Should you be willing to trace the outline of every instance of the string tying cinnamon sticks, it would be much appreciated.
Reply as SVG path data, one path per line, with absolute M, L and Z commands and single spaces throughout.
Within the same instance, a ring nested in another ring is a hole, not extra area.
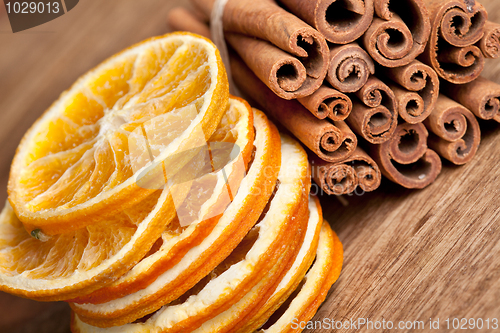
M 307 1 L 299 0 L 280 0 L 290 11 L 314 27 L 325 36 L 328 41 L 335 44 L 346 44 L 352 42 L 362 36 L 372 22 L 374 10 L 373 7 L 373 0 L 311 0 Z
M 383 74 L 393 82 L 387 81 L 389 88 L 393 91 L 398 102 L 398 112 L 400 117 L 405 121 L 411 124 L 419 123 L 426 119 L 432 111 L 439 95 L 440 84 L 438 76 L 432 68 L 416 60 L 405 66 L 396 68 L 387 68 L 382 70 Z
M 496 59 L 500 57 L 500 24 L 489 21 L 486 21 L 484 28 L 484 35 L 482 39 L 477 44 L 486 58 Z
M 396 1 L 384 0 L 374 0 L 374 6 L 376 15 L 371 25 L 361 39 L 365 48 L 374 60 L 383 66 L 388 67 L 397 67 L 407 65 L 423 52 L 430 35 L 431 27 L 428 12 L 425 5 L 422 0 L 400 0 Z
M 365 86 L 355 94 L 359 99 L 353 99 L 353 109 L 347 121 L 347 122 L 354 132 L 361 136 L 370 143 L 375 144 L 380 144 L 390 139 L 396 129 L 398 116 L 397 109 L 397 103 L 396 98 L 392 90 L 385 84 L 377 78 L 372 76 L 368 80 Z
M 372 156 L 379 166 L 383 174 L 392 181 L 406 188 L 413 189 L 421 189 L 432 183 L 437 177 L 441 171 L 442 165 L 439 156 L 432 150 L 427 147 L 428 132 L 423 124 L 413 124 L 403 123 L 398 126 L 394 136 L 386 142 L 380 145 L 375 145 L 371 147 L 372 151 Z
M 430 38 L 426 48 L 420 59 L 434 69 L 441 78 L 456 84 L 463 84 L 475 80 L 481 73 L 484 67 L 484 56 L 480 49 L 474 45 L 483 37 L 485 23 L 487 19 L 487 13 L 482 5 L 473 0 L 424 0 L 429 11 L 432 24 Z
M 249 2 L 234 0 L 228 0 L 223 12 L 223 24 L 227 40 L 245 62 L 268 87 L 285 100 L 309 96 L 321 86 L 328 70 L 328 46 L 323 35 L 292 14 L 277 6 L 273 1 L 265 0 L 256 0 Z M 215 0 L 191 0 L 207 14 L 212 11 Z
M 449 83 L 444 83 L 442 87 L 443 93 L 450 98 L 461 104 L 474 113 L 478 118 L 486 120 L 494 119 L 498 121 L 500 120 L 500 85 L 494 82 L 488 80 L 480 76 L 479 78 L 469 83 L 462 85 L 457 85 Z
M 247 96 L 251 98 L 263 108 L 269 116 L 280 123 L 312 151 L 323 160 L 330 162 L 338 162 L 343 160 L 352 155 L 357 146 L 357 137 L 343 121 L 330 121 L 326 119 L 320 120 L 314 116 L 297 101 L 288 101 L 280 98 L 267 88 L 237 56 L 233 55 L 231 58 L 231 66 L 235 82 L 243 93 Z
M 345 93 L 352 93 L 357 91 L 366 84 L 369 77 L 375 73 L 375 67 L 373 61 L 367 53 L 356 43 L 350 43 L 350 44 L 339 46 L 330 46 L 330 63 L 327 76 L 327 81 L 336 89 Z
M 434 110 L 431 114 L 424 122 L 425 126 L 436 135 L 429 136 L 428 145 L 446 159 L 457 165 L 462 165 L 470 161 L 475 155 L 480 143 L 480 129 L 476 118 L 467 108 L 443 95 L 440 95 L 437 102 Z
M 379 167 L 371 157 L 361 148 L 357 147 L 353 154 L 342 162 L 332 163 L 327 162 L 319 158 L 315 154 L 310 154 L 311 172 L 313 179 L 320 187 L 324 192 L 330 195 L 341 195 L 353 193 L 358 186 L 365 192 L 370 192 L 375 190 L 380 186 L 381 180 L 381 173 Z

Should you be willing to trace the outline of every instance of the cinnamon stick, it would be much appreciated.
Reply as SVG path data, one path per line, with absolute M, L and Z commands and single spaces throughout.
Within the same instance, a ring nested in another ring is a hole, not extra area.
M 484 28 L 484 35 L 482 39 L 477 44 L 486 58 L 496 59 L 500 57 L 500 24 L 489 21 L 486 21 Z
M 446 159 L 457 165 L 461 165 L 470 161 L 475 155 L 479 146 L 481 133 L 477 120 L 471 111 L 460 104 L 443 95 L 440 95 L 436 104 L 435 108 L 431 114 L 424 122 L 425 125 L 434 135 L 429 136 L 428 145 Z
M 449 83 L 444 83 L 442 90 L 445 95 L 461 104 L 474 113 L 478 118 L 487 120 L 500 118 L 500 85 L 482 77 L 479 78 L 469 83 L 462 85 L 457 85 Z
M 370 192 L 375 190 L 380 186 L 381 180 L 381 173 L 379 167 L 371 157 L 361 148 L 357 147 L 355 151 L 350 157 L 343 161 L 335 163 L 329 163 L 310 153 L 311 171 L 313 179 L 320 187 L 324 192 L 330 195 L 340 195 L 353 193 L 358 186 L 365 192 Z
M 357 91 L 363 87 L 370 76 L 375 73 L 375 67 L 372 59 L 356 42 L 345 45 L 337 46 L 330 46 L 330 64 L 328 69 L 327 80 L 334 88 L 345 93 L 352 93 Z
M 374 6 L 376 15 L 367 31 L 361 39 L 364 46 L 370 55 L 375 61 L 383 66 L 392 68 L 407 65 L 423 52 L 430 35 L 431 27 L 429 18 L 429 14 L 423 0 L 400 0 L 396 1 L 384 0 L 374 0 Z
M 394 135 L 390 140 L 380 145 L 372 146 L 372 156 L 385 176 L 392 181 L 406 188 L 413 189 L 421 189 L 433 183 L 441 171 L 442 165 L 440 158 L 435 152 L 427 147 L 428 132 L 423 124 L 413 124 L 403 123 L 398 126 Z
M 225 33 L 226 38 L 229 43 L 247 65 L 259 78 L 263 82 L 276 94 L 282 98 L 287 99 L 294 99 L 310 95 L 319 88 L 317 80 L 308 76 L 306 69 L 302 63 L 296 58 L 265 41 L 249 37 L 241 34 L 233 33 Z
M 439 79 L 435 71 L 430 67 L 416 60 L 405 66 L 396 68 L 386 68 L 382 70 L 383 74 L 395 83 L 386 82 L 391 90 L 393 91 L 398 102 L 398 112 L 400 117 L 407 122 L 411 124 L 415 124 L 423 121 L 429 116 L 433 109 L 439 95 L 439 90 L 440 84 Z
M 228 0 L 223 12 L 223 24 L 227 40 L 245 62 L 267 86 L 277 93 L 282 98 L 291 99 L 309 96 L 321 86 L 328 69 L 328 47 L 324 36 L 294 15 L 284 10 L 271 0 L 254 0 L 250 2 L 235 0 Z M 191 0 L 208 15 L 212 10 L 215 0 Z M 261 45 L 255 38 L 269 42 Z M 283 58 L 286 54 L 293 55 L 284 61 Z M 274 78 L 278 76 L 277 83 L 269 80 Z M 265 70 L 260 69 L 265 63 Z M 304 68 L 299 68 L 299 62 Z M 281 76 L 285 78 L 279 82 Z M 243 35 L 249 36 L 244 39 Z M 291 58 L 296 59 L 293 63 Z
M 394 132 L 397 126 L 397 120 L 398 116 L 397 109 L 397 102 L 393 91 L 385 84 L 377 78 L 372 76 L 368 80 L 365 86 L 355 94 L 359 99 L 353 99 L 353 109 L 350 116 L 348 117 L 347 122 L 354 132 L 361 136 L 370 143 L 375 144 L 380 144 L 390 139 Z
M 348 96 L 340 92 L 325 85 L 322 85 L 318 90 L 311 95 L 297 100 L 315 116 L 319 119 L 323 119 L 328 118 L 334 121 L 341 121 L 346 119 L 350 114 L 352 110 L 352 101 Z
M 484 67 L 484 56 L 479 48 L 473 45 L 483 37 L 485 23 L 487 19 L 487 13 L 483 6 L 474 0 L 424 0 L 429 12 L 431 20 L 431 33 L 429 41 L 424 52 L 419 59 L 433 68 L 440 77 L 452 83 L 461 84 L 471 82 L 480 75 Z
M 311 25 L 324 35 L 327 40 L 335 44 L 346 44 L 352 42 L 361 37 L 371 24 L 373 17 L 373 0 L 315 0 L 311 1 L 295 0 L 279 0 L 285 7 Z
M 277 96 L 262 83 L 243 62 L 237 56 L 231 55 L 231 67 L 235 82 L 243 93 L 256 101 L 266 112 L 270 116 L 279 122 L 302 142 L 306 146 L 323 160 L 331 162 L 337 162 L 343 160 L 351 155 L 357 146 L 357 137 L 343 121 L 336 122 L 332 122 L 327 119 L 321 120 L 314 116 L 298 102 L 285 100 Z

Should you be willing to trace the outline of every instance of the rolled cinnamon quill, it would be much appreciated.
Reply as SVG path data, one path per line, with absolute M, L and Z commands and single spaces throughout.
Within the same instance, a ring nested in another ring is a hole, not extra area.
M 398 102 L 398 112 L 400 117 L 407 122 L 411 124 L 415 124 L 423 121 L 429 116 L 433 109 L 439 95 L 440 82 L 436 72 L 430 67 L 416 60 L 403 67 L 382 69 L 382 73 L 391 80 L 386 82 L 392 91 L 393 91 Z
M 325 85 L 323 85 L 311 95 L 297 100 L 315 116 L 319 119 L 323 119 L 328 118 L 334 121 L 341 121 L 346 119 L 350 114 L 352 110 L 352 101 L 348 96 L 340 92 Z
M 272 1 L 266 0 L 241 1 L 237 0 L 228 0 L 223 13 L 223 24 L 227 40 L 245 62 L 268 87 L 281 97 L 285 99 L 292 99 L 309 96 L 321 86 L 328 70 L 329 59 L 328 54 L 328 46 L 323 35 L 295 16 L 280 7 Z M 211 13 L 215 0 L 191 0 L 207 14 Z M 260 43 L 266 41 L 270 43 Z
M 338 162 L 350 156 L 354 151 L 357 146 L 357 137 L 343 121 L 336 122 L 332 122 L 327 119 L 321 120 L 314 116 L 297 101 L 287 101 L 277 96 L 263 84 L 243 62 L 234 55 L 231 58 L 231 67 L 234 81 L 242 92 L 261 106 L 266 112 L 270 116 L 280 123 L 294 135 L 306 146 L 323 160 L 331 162 Z
M 461 84 L 471 82 L 480 75 L 484 67 L 484 55 L 478 47 L 474 46 L 483 36 L 485 23 L 487 19 L 487 13 L 483 6 L 474 0 L 424 0 L 431 18 L 431 33 L 429 41 L 424 52 L 419 59 L 433 68 L 440 77 L 452 83 Z
M 441 171 L 442 163 L 437 153 L 427 147 L 428 132 L 423 124 L 413 124 L 403 123 L 398 126 L 394 135 L 390 140 L 380 145 L 372 146 L 371 155 L 379 166 L 383 175 L 392 181 L 406 188 L 413 189 L 421 189 L 433 183 Z
M 424 51 L 431 29 L 429 15 L 423 0 L 400 0 L 396 1 L 384 0 L 374 0 L 375 11 L 376 15 L 371 25 L 361 39 L 364 47 L 375 61 L 385 67 L 400 67 L 408 64 Z
M 334 88 L 345 93 L 352 93 L 357 91 L 366 84 L 369 77 L 375 73 L 375 67 L 372 59 L 356 42 L 345 45 L 337 46 L 330 46 L 330 64 L 328 69 L 327 80 Z
M 358 98 L 352 98 L 353 108 L 351 114 L 346 121 L 353 131 L 372 144 L 380 144 L 390 139 L 394 132 L 397 126 L 398 113 L 397 110 L 398 105 L 393 91 L 385 84 L 377 78 L 372 76 L 368 80 L 365 86 L 355 94 Z
M 370 192 L 375 190 L 380 186 L 381 180 L 381 173 L 379 167 L 371 157 L 361 148 L 357 147 L 355 151 L 350 157 L 343 161 L 335 163 L 330 163 L 322 160 L 313 154 L 310 154 L 311 170 L 312 178 L 324 192 L 330 195 L 341 195 L 353 193 L 358 186 L 365 192 Z
M 482 77 L 479 78 L 469 83 L 462 85 L 457 85 L 449 83 L 443 83 L 442 92 L 448 97 L 461 104 L 474 113 L 478 118 L 487 120 L 500 118 L 500 85 Z
M 484 35 L 477 45 L 479 47 L 486 58 L 496 59 L 500 57 L 500 24 L 489 21 L 486 21 L 484 28 Z
M 373 5 L 373 0 L 312 0 L 307 1 L 299 0 L 280 0 L 290 11 L 314 27 L 325 36 L 327 40 L 335 44 L 346 44 L 352 42 L 362 36 L 369 26 L 372 21 L 374 12 Z
M 434 135 L 429 136 L 428 145 L 440 155 L 458 166 L 470 161 L 475 155 L 479 146 L 481 134 L 477 120 L 472 112 L 460 104 L 443 95 L 440 95 L 435 108 L 431 114 L 424 122 L 425 125 Z

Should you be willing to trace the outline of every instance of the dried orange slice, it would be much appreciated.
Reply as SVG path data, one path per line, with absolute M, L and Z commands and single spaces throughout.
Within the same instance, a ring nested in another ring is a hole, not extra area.
M 310 182 L 309 166 L 306 153 L 296 141 L 286 136 L 282 136 L 282 165 L 293 165 L 294 167 L 282 167 L 278 177 L 278 187 L 261 219 L 236 248 L 216 269 L 185 294 L 171 304 L 165 306 L 144 323 L 131 324 L 120 327 L 120 331 L 127 332 L 155 331 L 160 332 L 184 332 L 193 330 L 206 321 L 229 308 L 257 284 L 263 287 L 258 294 L 262 296 L 273 292 L 268 290 L 292 265 L 289 260 L 296 256 L 301 246 L 309 217 L 308 210 L 308 197 Z M 75 330 L 83 332 L 95 331 L 103 333 L 113 329 L 99 329 L 83 323 L 79 314 L 75 319 Z
M 238 99 L 232 98 L 219 126 L 208 142 L 210 146 L 216 143 L 230 143 L 235 146 L 241 145 L 236 158 L 221 170 L 202 177 L 198 180 L 179 184 L 180 191 L 173 191 L 174 187 L 158 190 L 144 200 L 116 215 L 114 220 L 101 224 L 93 225 L 76 231 L 54 236 L 43 242 L 32 237 L 27 233 L 8 204 L 0 218 L 0 290 L 39 300 L 64 300 L 82 296 L 111 283 L 129 270 L 146 255 L 155 242 L 164 232 L 166 225 L 176 217 L 177 210 L 168 207 L 181 208 L 188 199 L 186 192 L 197 194 L 200 190 L 200 183 L 216 184 L 213 190 L 218 194 L 212 201 L 198 195 L 189 207 L 201 206 L 204 216 L 218 214 L 217 209 L 223 210 L 228 203 L 228 191 L 222 191 L 227 185 L 235 194 L 251 155 L 253 139 L 253 115 L 249 105 Z M 207 226 L 204 226 L 185 237 L 180 247 L 174 247 L 172 260 L 198 239 Z M 189 176 L 200 173 L 205 167 L 196 156 L 179 174 Z M 159 274 L 153 270 L 144 272 L 143 279 L 154 278 Z M 164 238 L 173 237 L 177 226 L 167 225 L 169 231 Z M 219 164 L 221 155 L 212 149 L 213 164 Z M 175 202 L 175 194 L 184 194 L 184 200 L 180 207 Z M 151 268 L 147 257 L 137 266 Z M 222 175 L 227 175 L 229 179 L 225 179 Z
M 299 253 L 293 262 L 293 264 L 283 277 L 279 280 L 279 284 L 269 296 L 265 298 L 263 304 L 255 304 L 265 286 L 266 280 L 262 281 L 242 298 L 239 302 L 235 304 L 230 308 L 216 317 L 206 322 L 199 328 L 193 332 L 199 333 L 218 332 L 252 332 L 260 327 L 280 306 L 290 295 L 297 287 L 310 267 L 316 255 L 321 228 L 322 228 L 323 220 L 320 203 L 316 197 L 309 198 L 309 217 L 304 240 L 300 247 Z
M 274 333 L 299 332 L 303 330 L 304 324 L 313 317 L 321 304 L 325 299 L 328 292 L 339 276 L 342 268 L 343 258 L 343 249 L 342 244 L 335 233 L 331 229 L 328 222 L 324 221 L 321 231 L 318 245 L 316 253 L 316 258 L 314 263 L 298 287 L 285 303 L 278 309 L 259 332 Z M 263 323 L 272 313 L 270 312 L 256 322 L 259 324 Z M 248 332 L 253 331 L 259 327 L 255 325 L 248 330 L 237 332 Z
M 255 155 L 248 173 L 243 180 L 235 197 L 215 226 L 210 234 L 198 245 L 190 249 L 176 265 L 159 276 L 145 288 L 121 298 L 100 304 L 82 304 L 70 303 L 73 310 L 79 315 L 81 319 L 95 326 L 104 327 L 122 325 L 133 321 L 155 311 L 164 305 L 176 299 L 206 276 L 232 252 L 256 222 L 270 197 L 277 180 L 281 160 L 279 135 L 276 129 L 260 111 L 254 111 L 254 122 L 256 133 L 254 144 L 255 148 Z
M 216 131 L 209 140 L 209 145 L 213 147 L 213 143 L 230 143 L 239 151 L 238 156 L 229 163 L 224 165 L 223 169 L 218 172 L 210 173 L 193 181 L 189 195 L 180 205 L 176 205 L 177 218 L 166 229 L 157 243 L 155 252 L 145 258 L 138 263 L 128 272 L 113 283 L 90 294 L 70 301 L 78 303 L 104 303 L 138 291 L 144 288 L 166 271 L 176 265 L 189 250 L 200 243 L 203 239 L 209 235 L 234 195 L 237 193 L 253 151 L 254 143 L 254 130 L 253 113 L 249 105 L 243 100 L 231 97 L 229 102 L 231 107 L 224 115 Z M 184 223 L 178 215 L 185 215 L 194 218 Z M 222 154 L 212 149 L 211 154 L 214 159 Z
M 192 159 L 198 146 L 205 143 L 215 130 L 226 108 L 228 97 L 227 77 L 217 49 L 208 39 L 188 33 L 175 33 L 150 39 L 129 48 L 107 60 L 83 76 L 50 107 L 26 133 L 19 146 L 12 164 L 8 188 L 10 204 L 29 232 L 41 235 L 53 235 L 76 230 L 103 221 L 108 222 L 111 217 L 144 199 L 164 184 L 153 184 L 162 168 L 172 176 Z M 147 151 L 159 167 L 151 169 L 143 155 L 147 150 L 141 150 L 142 135 L 154 136 L 156 144 Z M 141 186 L 140 174 L 145 184 L 153 182 L 150 186 Z M 132 154 L 131 149 L 138 153 Z

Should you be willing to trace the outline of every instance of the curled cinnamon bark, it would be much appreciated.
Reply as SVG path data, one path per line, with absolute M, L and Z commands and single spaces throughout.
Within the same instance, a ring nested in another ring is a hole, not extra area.
M 231 55 L 231 67 L 234 80 L 242 92 L 261 106 L 266 112 L 270 116 L 279 122 L 302 142 L 306 146 L 323 160 L 331 162 L 338 162 L 350 156 L 354 151 L 357 146 L 357 137 L 343 121 L 334 121 L 332 122 L 327 119 L 321 120 L 314 116 L 298 102 L 285 100 L 277 96 L 262 83 L 243 62 L 235 55 Z
M 356 43 L 350 43 L 350 44 L 339 46 L 331 46 L 330 51 L 330 64 L 328 69 L 327 80 L 334 88 L 342 92 L 347 93 L 355 92 L 365 85 L 369 77 L 375 73 L 375 68 L 372 58 Z
M 488 58 L 496 59 L 500 57 L 500 24 L 489 21 L 486 21 L 484 28 L 484 35 L 477 45 L 478 45 L 485 57 Z
M 353 98 L 353 109 L 350 116 L 348 117 L 347 122 L 354 132 L 362 136 L 364 139 L 373 144 L 380 144 L 390 139 L 394 132 L 397 126 L 397 120 L 398 116 L 397 109 L 397 102 L 393 91 L 384 83 L 375 77 L 370 77 L 364 87 L 356 93 L 359 100 Z
M 389 68 L 383 69 L 383 74 L 395 83 L 388 83 L 389 88 L 393 91 L 398 102 L 398 112 L 400 117 L 407 122 L 411 124 L 415 124 L 423 121 L 429 116 L 433 109 L 439 95 L 439 90 L 440 84 L 439 79 L 435 71 L 430 67 L 416 60 L 405 66 L 396 68 Z
M 394 135 L 390 140 L 380 145 L 372 146 L 372 156 L 379 166 L 383 174 L 392 181 L 406 188 L 413 189 L 421 189 L 431 184 L 437 177 L 441 171 L 442 165 L 440 158 L 435 152 L 427 147 L 428 132 L 423 124 L 413 124 L 403 123 L 398 126 Z
M 425 50 L 420 59 L 434 69 L 441 78 L 456 84 L 464 84 L 472 81 L 480 75 L 484 67 L 484 57 L 480 49 L 473 45 L 483 37 L 485 23 L 487 19 L 487 13 L 483 6 L 474 0 L 425 0 L 431 19 L 431 35 Z
M 328 47 L 324 36 L 294 15 L 284 10 L 271 0 L 254 0 L 249 2 L 236 0 L 228 0 L 223 12 L 223 24 L 227 40 L 245 62 L 257 75 L 270 88 L 282 98 L 291 99 L 309 96 L 322 85 L 328 69 L 329 60 Z M 208 14 L 212 11 L 215 0 L 192 0 L 196 5 Z M 261 40 L 270 42 L 263 44 Z M 264 64 L 265 70 L 260 68 Z M 283 59 L 286 54 L 289 58 Z M 254 48 L 258 46 L 258 51 Z
M 373 0 L 315 0 L 311 1 L 295 0 L 280 0 L 290 11 L 314 27 L 325 36 L 327 40 L 335 44 L 346 44 L 352 42 L 362 36 L 369 26 L 372 21 L 374 12 L 373 5 Z
M 362 41 L 365 48 L 373 59 L 383 66 L 392 68 L 407 65 L 423 52 L 429 37 L 431 29 L 429 15 L 423 0 L 400 0 L 396 1 L 384 0 L 374 0 L 375 11 L 376 15 L 371 25 L 363 36 Z
M 292 99 L 307 96 L 316 90 L 317 80 L 310 78 L 307 74 L 306 69 L 300 61 L 296 58 L 265 41 L 249 37 L 241 34 L 233 33 L 226 33 L 226 38 L 229 43 L 247 65 L 259 78 L 263 82 L 276 94 L 282 98 L 287 99 Z
M 334 121 L 341 121 L 346 119 L 350 115 L 352 108 L 352 101 L 348 96 L 340 92 L 325 85 L 324 85 L 311 95 L 297 100 L 315 116 L 319 119 L 329 118 Z
M 358 146 L 355 151 L 350 157 L 343 161 L 335 163 L 330 163 L 322 160 L 313 154 L 310 154 L 311 169 L 311 173 L 314 180 L 324 192 L 330 195 L 340 195 L 353 193 L 358 186 L 365 192 L 370 192 L 375 190 L 380 186 L 381 180 L 381 173 L 379 167 L 371 157 L 363 150 Z
M 449 83 L 444 83 L 442 87 L 443 93 L 450 98 L 461 104 L 474 113 L 478 118 L 486 120 L 495 119 L 493 118 L 500 119 L 500 85 L 482 77 L 479 78 L 469 83 L 462 85 L 457 85 Z
M 434 135 L 429 136 L 428 145 L 446 159 L 457 165 L 461 165 L 470 161 L 475 155 L 480 143 L 480 129 L 476 118 L 467 108 L 443 95 L 440 95 L 435 108 L 431 114 L 424 122 L 425 125 Z

